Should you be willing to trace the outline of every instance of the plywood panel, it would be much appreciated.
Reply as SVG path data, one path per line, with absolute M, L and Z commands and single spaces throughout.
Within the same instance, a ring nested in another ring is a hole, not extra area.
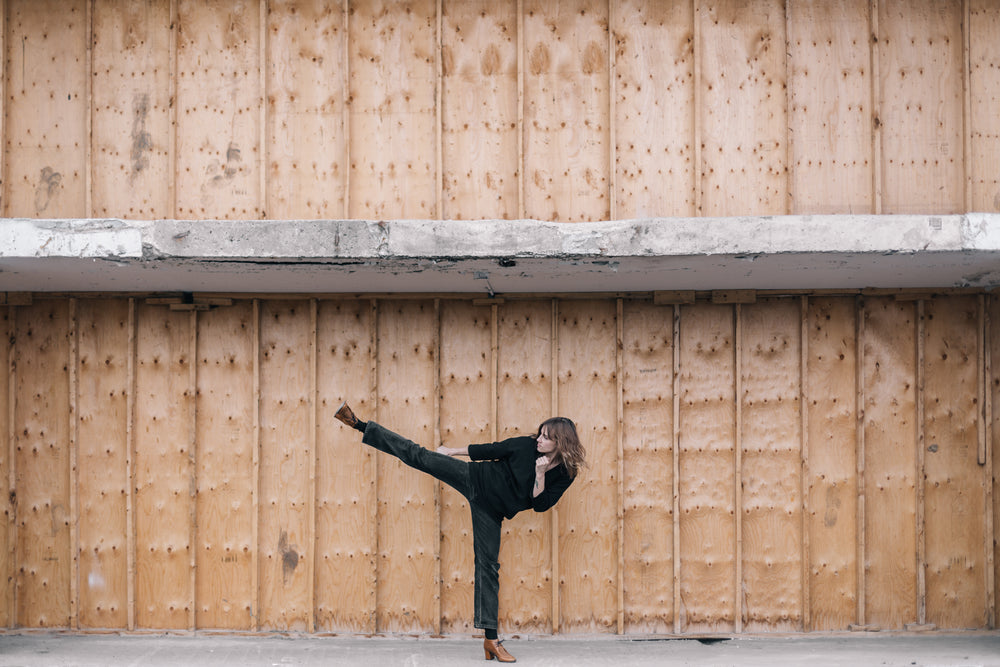
M 810 298 L 808 309 L 808 349 L 806 398 L 808 451 L 807 461 L 809 558 L 808 569 L 811 626 L 804 630 L 843 630 L 856 621 L 857 593 L 857 520 L 857 461 L 856 340 L 855 304 L 853 297 Z
M 8 627 L 13 625 L 12 595 L 15 584 L 12 568 L 15 561 L 16 541 L 13 537 L 16 528 L 15 515 L 16 509 L 11 501 L 10 492 L 14 488 L 13 467 L 15 459 L 13 444 L 15 440 L 12 421 L 14 393 L 11 391 L 13 376 L 12 356 L 14 308 L 4 306 L 0 311 L 0 329 L 3 333 L 3 339 L 0 339 L 0 369 L 4 369 L 6 377 L 0 381 L 0 483 L 5 492 L 0 495 L 0 515 L 2 522 L 0 529 L 0 627 Z
M 260 113 L 261 97 L 259 68 L 260 4 L 255 0 L 178 0 L 177 69 L 176 181 L 177 187 L 176 217 L 196 219 L 260 219 L 263 215 L 263 195 L 260 191 Z
M 377 628 L 387 632 L 431 632 L 437 627 L 438 565 L 437 482 L 432 477 L 409 468 L 393 457 L 381 453 L 378 458 L 378 589 Z M 437 365 L 435 343 L 438 325 L 433 300 L 381 301 L 378 314 L 378 422 L 428 448 L 434 448 L 434 396 Z
M 679 493 L 680 551 L 681 623 L 683 632 L 733 631 L 734 626 L 735 572 L 735 363 L 733 309 L 728 306 L 700 304 L 681 308 L 680 334 Z
M 970 60 L 969 78 L 971 107 L 970 112 L 971 128 L 965 130 L 971 134 L 971 167 L 972 197 L 969 203 L 972 211 L 1000 212 L 1000 116 L 995 112 L 1000 105 L 1000 38 L 1000 6 L 993 0 L 970 0 L 969 40 Z
M 259 518 L 260 622 L 263 629 L 306 630 L 310 619 L 309 591 L 313 584 L 307 574 L 309 569 L 307 559 L 313 559 L 312 528 L 309 524 L 310 460 L 314 455 L 310 430 L 310 368 L 313 363 L 309 304 L 305 301 L 265 301 L 260 304 L 260 514 Z
M 127 299 L 82 299 L 77 302 L 78 335 L 79 339 L 77 488 L 79 512 L 79 627 L 120 628 L 127 626 L 128 601 L 127 582 L 127 538 L 126 504 L 129 482 L 127 478 L 129 362 L 129 304 Z
M 915 513 L 916 509 L 916 341 L 915 306 L 913 302 L 899 302 L 889 298 L 866 299 L 864 310 L 864 421 L 865 454 L 864 461 L 865 523 L 865 622 L 884 628 L 901 629 L 905 624 L 917 622 Z
M 233 306 L 200 313 L 198 325 L 197 460 L 197 550 L 196 627 L 251 630 L 254 598 L 251 590 L 253 553 L 256 547 L 253 541 L 253 524 L 256 520 L 253 501 L 253 416 L 254 328 L 253 307 L 250 301 L 239 301 Z
M 663 216 L 695 216 L 694 129 L 694 3 L 649 2 L 644 0 L 623 0 L 614 6 L 612 31 L 615 49 L 614 96 L 616 195 L 616 216 L 621 219 Z
M 702 215 L 783 214 L 787 209 L 787 152 L 785 30 L 784 3 L 777 0 L 721 0 L 717 2 L 697 1 L 696 16 L 700 37 L 695 56 L 701 67 L 700 114 L 701 136 L 696 139 L 702 144 L 701 162 Z
M 424 219 L 437 217 L 436 154 L 436 82 L 437 19 L 435 0 L 410 0 L 403 4 L 381 0 L 351 6 L 349 38 L 350 156 L 350 217 L 383 219 L 392 218 Z
M 524 211 L 527 218 L 571 222 L 609 219 L 610 215 L 610 153 L 608 51 L 608 3 L 589 0 L 554 3 L 539 0 L 527 0 L 523 3 L 524 81 Z
M 672 633 L 674 616 L 673 489 L 673 307 L 657 306 L 645 301 L 629 301 L 623 303 L 623 418 L 624 496 L 621 500 L 624 512 L 624 617 L 626 633 Z
M 795 3 L 788 6 L 789 90 L 790 175 L 791 207 L 792 214 L 873 213 L 871 97 L 869 2 L 865 0 L 824 0 L 820 2 Z
M 610 300 L 566 300 L 559 304 L 559 413 L 573 419 L 587 450 L 589 468 L 581 472 L 559 504 L 560 628 L 565 632 L 616 632 L 618 597 L 618 508 L 617 395 L 616 366 L 617 332 L 615 302 Z
M 16 309 L 16 335 L 17 364 L 15 419 L 16 447 L 15 461 L 17 505 L 16 624 L 27 627 L 57 627 L 69 625 L 71 611 L 70 578 L 75 554 L 70 539 L 70 524 L 74 519 L 70 513 L 69 390 L 69 317 L 67 300 L 49 300 Z
M 343 2 L 328 2 L 321 0 L 279 0 L 268 3 L 267 74 L 267 133 L 268 187 L 266 213 L 271 219 L 336 219 L 346 215 L 345 204 L 348 168 L 348 141 L 344 110 L 347 79 L 345 16 Z
M 883 213 L 956 213 L 964 210 L 963 137 L 963 83 L 962 4 L 944 0 L 886 0 L 879 3 L 879 45 L 881 104 L 878 114 L 882 129 Z
M 441 444 L 452 447 L 462 447 L 472 443 L 492 442 L 493 388 L 493 320 L 491 307 L 475 306 L 470 302 L 446 301 L 441 303 L 441 360 L 440 375 L 441 397 Z M 440 517 L 441 533 L 441 629 L 443 633 L 473 633 L 474 598 L 473 594 L 474 558 L 471 517 L 467 501 L 463 496 L 446 485 L 442 485 Z
M 173 36 L 169 2 L 139 3 L 122 0 L 99 0 L 93 3 L 92 156 L 93 161 L 92 202 L 94 215 L 138 219 L 173 218 L 169 185 L 171 181 L 169 147 L 171 142 L 170 107 L 170 42 Z
M 742 536 L 744 629 L 749 632 L 790 632 L 800 629 L 803 618 L 801 599 L 802 581 L 802 532 L 800 458 L 801 452 L 800 386 L 801 340 L 801 312 L 798 300 L 779 299 L 741 307 L 742 411 Z
M 977 296 L 939 297 L 928 301 L 925 306 L 926 354 L 924 407 L 926 452 L 925 459 L 927 621 L 941 628 L 982 628 L 988 625 L 984 563 L 985 493 L 982 470 L 978 463 L 980 406 L 977 367 L 978 362 L 979 320 Z
M 499 2 L 492 0 L 455 0 L 443 3 L 441 58 L 442 62 L 443 208 L 441 216 L 446 219 L 518 218 L 518 162 L 520 131 L 518 124 L 518 3 L 514 0 Z
M 137 627 L 163 629 L 188 629 L 193 600 L 191 585 L 191 554 L 194 547 L 191 520 L 195 478 L 190 436 L 192 389 L 190 385 L 191 341 L 191 314 L 143 304 L 137 308 L 136 346 L 136 386 L 134 444 L 134 509 L 136 552 L 135 598 Z
M 361 434 L 334 421 L 333 414 L 345 399 L 359 417 L 366 420 L 374 417 L 372 363 L 372 307 L 368 300 L 320 301 L 317 316 L 317 399 L 319 408 L 317 441 L 316 486 L 316 572 L 315 589 L 317 630 L 340 632 L 374 632 L 376 591 L 375 451 L 361 444 Z
M 540 423 L 552 416 L 552 303 L 546 300 L 507 302 L 499 307 L 497 401 L 498 439 L 536 434 Z M 503 523 L 500 556 L 500 597 L 499 620 L 501 632 L 545 633 L 552 630 L 553 575 L 551 515 L 526 511 Z
M 7 217 L 85 217 L 87 176 L 86 147 L 88 141 L 86 48 L 88 36 L 87 9 L 85 0 L 14 0 L 6 4 L 5 117 L 4 212 Z

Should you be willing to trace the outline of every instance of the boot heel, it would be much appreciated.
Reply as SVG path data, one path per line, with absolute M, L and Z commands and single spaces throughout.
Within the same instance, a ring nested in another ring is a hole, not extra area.
M 484 649 L 485 656 L 485 660 L 488 661 L 493 660 L 494 656 L 492 654 L 488 649 Z

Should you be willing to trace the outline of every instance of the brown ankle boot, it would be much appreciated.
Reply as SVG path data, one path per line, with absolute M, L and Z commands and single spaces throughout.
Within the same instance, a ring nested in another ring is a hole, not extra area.
M 485 660 L 491 660 L 495 658 L 500 662 L 511 663 L 516 662 L 516 658 L 509 653 L 502 645 L 501 640 L 496 640 L 484 639 L 484 646 Z
M 345 401 L 339 406 L 334 416 L 338 420 L 352 428 L 357 428 L 359 421 Z

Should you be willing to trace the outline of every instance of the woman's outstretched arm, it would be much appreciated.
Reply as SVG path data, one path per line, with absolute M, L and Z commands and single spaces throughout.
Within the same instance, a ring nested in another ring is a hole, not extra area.
M 455 448 L 443 446 L 437 448 L 437 452 L 443 454 L 450 456 L 468 456 L 468 447 Z

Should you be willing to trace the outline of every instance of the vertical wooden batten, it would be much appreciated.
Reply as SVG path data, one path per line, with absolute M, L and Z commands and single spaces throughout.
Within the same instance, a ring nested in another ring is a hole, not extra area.
M 188 389 L 186 395 L 188 414 L 188 442 L 187 455 L 189 464 L 190 478 L 188 494 L 190 498 L 189 509 L 190 528 L 189 533 L 189 551 L 188 555 L 190 572 L 189 579 L 188 630 L 193 631 L 197 629 L 196 617 L 197 567 L 197 543 L 198 531 L 197 508 L 197 392 L 198 310 L 191 310 L 189 314 L 189 340 Z
M 436 450 L 442 442 L 441 435 L 441 325 L 441 300 L 436 298 L 433 303 L 434 309 L 434 317 L 432 351 L 433 357 L 432 442 L 427 445 L 427 449 Z M 433 602 L 433 621 L 435 634 L 442 635 L 442 588 L 443 584 L 441 554 L 442 517 L 442 482 L 435 480 L 434 489 L 434 531 L 436 538 L 433 544 L 434 574 L 436 591 Z M 441 0 L 438 0 L 438 35 L 440 39 Z M 437 85 L 440 91 L 440 78 Z M 440 197 L 437 204 L 440 210 Z M 440 121 L 440 106 L 438 116 Z M 438 173 L 440 178 L 440 167 Z M 440 122 L 438 126 L 440 132 Z
M 680 634 L 683 628 L 682 615 L 679 505 L 680 479 L 679 459 L 680 439 L 680 329 L 681 311 L 680 304 L 673 304 L 672 311 L 672 420 L 673 426 L 671 436 L 672 458 L 672 533 L 673 607 L 674 613 L 673 624 L 674 634 Z
M 866 593 L 865 587 L 866 577 L 866 556 L 865 539 L 866 533 L 865 510 L 865 408 L 865 350 L 864 346 L 866 310 L 863 298 L 859 297 L 855 299 L 856 319 L 856 389 L 857 441 L 856 458 L 857 501 L 856 509 L 857 531 L 856 556 L 857 578 L 857 610 L 855 622 L 859 627 L 864 627 L 866 622 L 866 611 L 865 607 Z
M 996 518 L 994 508 L 996 497 L 994 485 L 995 476 L 993 470 L 995 460 L 993 445 L 995 435 L 994 422 L 993 362 L 993 348 L 991 307 L 992 296 L 981 296 L 982 329 L 980 343 L 983 349 L 984 361 L 984 374 L 982 386 L 982 420 L 984 424 L 986 447 L 986 463 L 983 471 L 985 490 L 985 516 L 986 520 L 984 545 L 986 562 L 987 627 L 996 628 L 996 566 L 995 551 L 997 542 L 995 536 Z
M 561 610 L 560 606 L 562 581 L 560 568 L 559 549 L 560 537 L 558 507 L 554 507 L 550 510 L 551 520 L 552 603 L 552 631 L 554 635 L 560 631 L 561 623 Z M 551 401 L 549 415 L 555 415 L 559 413 L 559 303 L 557 299 L 551 299 L 551 359 Z
M 319 422 L 318 417 L 319 407 L 317 373 L 318 366 L 317 315 L 317 299 L 309 299 L 309 337 L 310 353 L 309 376 L 309 438 L 307 520 L 307 626 L 310 634 L 316 631 L 316 565 L 318 549 L 316 518 L 318 435 Z
M 916 566 L 917 584 L 916 589 L 917 623 L 922 626 L 926 623 L 926 566 L 925 497 L 925 482 L 926 478 L 925 465 L 925 410 L 924 406 L 925 378 L 925 305 L 922 299 L 917 301 L 916 387 L 916 408 L 917 412 L 916 423 L 916 505 L 915 520 L 916 542 Z
M 809 358 L 809 296 L 801 296 L 800 301 L 801 324 L 800 333 L 800 382 L 799 405 L 801 424 L 800 472 L 799 489 L 801 496 L 801 528 L 802 534 L 801 547 L 801 603 L 802 615 L 800 631 L 807 632 L 812 630 L 810 571 L 810 532 L 809 528 L 810 502 L 809 431 L 808 402 L 810 395 L 808 366 Z
M 5 493 L 9 503 L 7 521 L 5 528 L 7 535 L 7 552 L 6 557 L 7 571 L 3 573 L 7 584 L 5 595 L 7 621 L 6 625 L 12 627 L 17 625 L 17 578 L 16 574 L 18 558 L 17 509 L 17 480 L 16 451 L 17 447 L 16 424 L 17 383 L 16 306 L 8 306 L 6 333 L 3 343 L 6 347 L 7 359 L 7 397 L 6 414 L 7 428 L 6 433 L 8 477 Z
M 972 96 L 971 73 L 972 68 L 970 43 L 971 39 L 971 17 L 970 0 L 962 0 L 961 34 L 962 42 L 962 114 L 963 126 L 962 130 L 963 152 L 963 205 L 962 210 L 966 212 L 975 210 L 973 195 L 974 178 L 972 138 L 973 134 L 972 111 Z
M 995 567 L 993 542 L 994 538 L 993 490 L 992 423 L 992 399 L 990 381 L 992 374 L 992 355 L 990 347 L 990 336 L 991 322 L 986 295 L 979 295 L 977 304 L 979 321 L 978 334 L 979 355 L 981 360 L 977 385 L 979 393 L 979 420 L 980 436 L 983 458 L 980 464 L 983 468 L 984 504 L 984 570 L 986 601 L 986 627 L 995 627 Z
M 169 18 L 168 67 L 169 72 L 168 81 L 168 128 L 167 149 L 168 153 L 167 164 L 167 208 L 170 218 L 176 219 L 178 215 L 177 175 L 178 163 L 178 128 L 177 117 L 178 95 L 177 78 L 178 66 L 179 13 L 178 4 L 179 0 L 169 0 L 170 14 Z
M 876 215 L 882 214 L 882 191 L 883 185 L 882 162 L 881 75 L 879 35 L 879 0 L 870 0 L 869 7 L 869 17 L 870 35 L 869 39 L 870 51 L 869 71 L 870 75 L 871 105 L 872 211 Z
M 130 632 L 136 628 L 136 546 L 135 495 L 136 490 L 135 463 L 136 399 L 136 347 L 137 343 L 136 328 L 136 309 L 135 298 L 128 298 L 128 341 L 127 360 L 126 455 L 126 528 L 127 606 L 127 628 Z
M 371 582 L 371 589 L 369 615 L 369 633 L 378 632 L 378 612 L 380 600 L 380 589 L 378 585 L 379 561 L 378 501 L 379 467 L 374 451 L 367 452 L 370 469 L 370 480 L 371 496 L 369 525 L 370 529 L 369 541 L 372 571 L 374 576 Z M 379 369 L 379 300 L 372 298 L 370 302 L 370 402 L 373 418 L 376 422 L 381 419 L 379 387 L 378 383 Z
M 268 131 L 268 102 L 269 98 L 267 69 L 269 62 L 268 0 L 259 0 L 258 9 L 259 13 L 257 61 L 257 72 L 260 95 L 257 101 L 258 107 L 258 142 L 259 146 L 256 156 L 258 180 L 259 219 L 267 219 L 271 210 L 271 203 L 268 197 L 268 158 L 269 152 Z M 310 563 L 315 559 L 310 558 Z
M 94 100 L 93 87 L 94 81 L 93 70 L 94 20 L 94 4 L 96 0 L 87 0 L 85 12 L 86 39 L 85 52 L 85 118 L 84 165 L 83 181 L 84 185 L 84 207 L 85 217 L 93 218 L 92 192 L 93 188 L 93 110 Z
M 743 577 L 743 519 L 744 515 L 743 500 L 743 405 L 744 399 L 743 376 L 743 327 L 742 304 L 737 304 L 733 307 L 734 329 L 734 383 L 733 390 L 735 409 L 735 440 L 734 447 L 735 451 L 734 474 L 735 538 L 734 542 L 735 552 L 735 569 L 734 584 L 735 596 L 733 613 L 735 621 L 735 632 L 738 634 L 743 632 L 745 597 Z
M 77 299 L 72 297 L 69 301 L 69 354 L 68 363 L 69 387 L 68 410 L 69 480 L 70 546 L 71 551 L 69 555 L 71 563 L 69 600 L 71 629 L 75 630 L 79 629 L 79 602 L 80 552 L 78 492 L 79 484 L 78 452 L 79 436 L 78 419 L 79 409 L 78 405 L 79 395 L 78 379 L 79 375 L 79 337 L 77 311 Z M 90 6 L 88 2 L 88 18 L 90 13 Z
M 251 599 L 252 603 L 251 616 L 252 620 L 251 627 L 255 632 L 261 630 L 260 561 L 260 537 L 259 533 L 261 518 L 260 498 L 261 452 L 260 401 L 260 367 L 261 342 L 260 329 L 261 325 L 260 302 L 255 298 L 252 303 L 252 444 L 252 489 L 251 493 L 252 515 L 251 572 Z
M 616 344 L 615 367 L 616 389 L 616 449 L 617 471 L 616 506 L 616 522 L 618 559 L 616 572 L 617 580 L 617 634 L 622 635 L 625 631 L 625 535 L 624 439 L 622 426 L 624 421 L 624 397 L 623 393 L 624 371 L 623 355 L 624 339 L 624 327 L 623 300 L 619 297 L 616 301 Z M 614 170 L 612 162 L 612 174 Z

